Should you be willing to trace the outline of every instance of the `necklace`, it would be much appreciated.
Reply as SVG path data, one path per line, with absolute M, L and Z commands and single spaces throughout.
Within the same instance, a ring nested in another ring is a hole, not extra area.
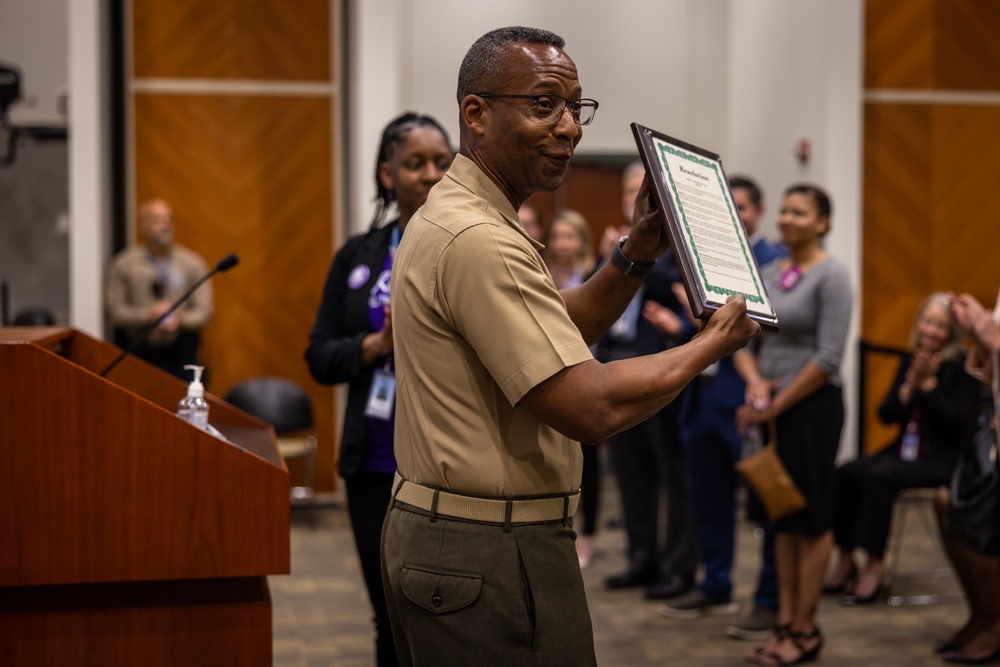
M 792 289 L 798 282 L 802 275 L 802 270 L 800 266 L 795 264 L 792 264 L 782 272 L 780 279 L 780 284 L 783 290 L 787 291 Z

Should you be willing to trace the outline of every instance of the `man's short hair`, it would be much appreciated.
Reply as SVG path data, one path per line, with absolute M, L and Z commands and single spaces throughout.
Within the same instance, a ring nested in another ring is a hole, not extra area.
M 750 201 L 755 205 L 759 207 L 762 203 L 763 195 L 758 185 L 750 178 L 743 176 L 734 176 L 729 179 L 730 189 L 734 189 L 741 188 L 747 191 Z
M 480 37 L 470 48 L 464 58 L 459 71 L 457 91 L 458 104 L 468 95 L 484 92 L 492 92 L 507 76 L 506 59 L 511 46 L 518 44 L 541 44 L 562 49 L 566 43 L 563 38 L 547 30 L 517 26 L 494 29 Z

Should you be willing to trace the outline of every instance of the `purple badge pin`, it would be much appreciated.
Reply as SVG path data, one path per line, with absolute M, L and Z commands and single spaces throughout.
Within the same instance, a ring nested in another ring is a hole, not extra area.
M 349 274 L 347 283 L 350 289 L 358 289 L 364 286 L 368 282 L 371 272 L 368 266 L 364 265 L 357 265 Z

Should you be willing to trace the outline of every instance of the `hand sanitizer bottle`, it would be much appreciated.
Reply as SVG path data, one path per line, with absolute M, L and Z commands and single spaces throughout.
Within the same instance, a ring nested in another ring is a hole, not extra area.
M 196 365 L 185 365 L 184 369 L 192 369 L 194 373 L 193 381 L 188 384 L 188 393 L 178 404 L 177 416 L 178 416 L 205 430 L 208 425 L 209 405 L 204 398 L 204 388 L 201 379 L 204 367 Z

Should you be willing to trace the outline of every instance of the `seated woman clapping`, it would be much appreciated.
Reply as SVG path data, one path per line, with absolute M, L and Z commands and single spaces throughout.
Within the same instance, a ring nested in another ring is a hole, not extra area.
M 863 456 L 837 469 L 834 534 L 840 557 L 823 589 L 827 593 L 846 592 L 841 601 L 846 604 L 868 603 L 876 599 L 886 584 L 883 559 L 889 532 L 894 500 L 900 491 L 913 488 L 933 488 L 948 482 L 960 452 L 971 436 L 977 402 L 978 382 L 964 371 L 962 349 L 963 333 L 951 310 L 948 295 L 940 291 L 926 298 L 919 309 L 911 334 L 912 351 L 902 358 L 893 384 L 879 407 L 878 414 L 882 423 L 899 425 L 899 433 L 891 445 L 871 455 Z M 867 553 L 867 562 L 860 572 L 854 558 L 856 548 Z

